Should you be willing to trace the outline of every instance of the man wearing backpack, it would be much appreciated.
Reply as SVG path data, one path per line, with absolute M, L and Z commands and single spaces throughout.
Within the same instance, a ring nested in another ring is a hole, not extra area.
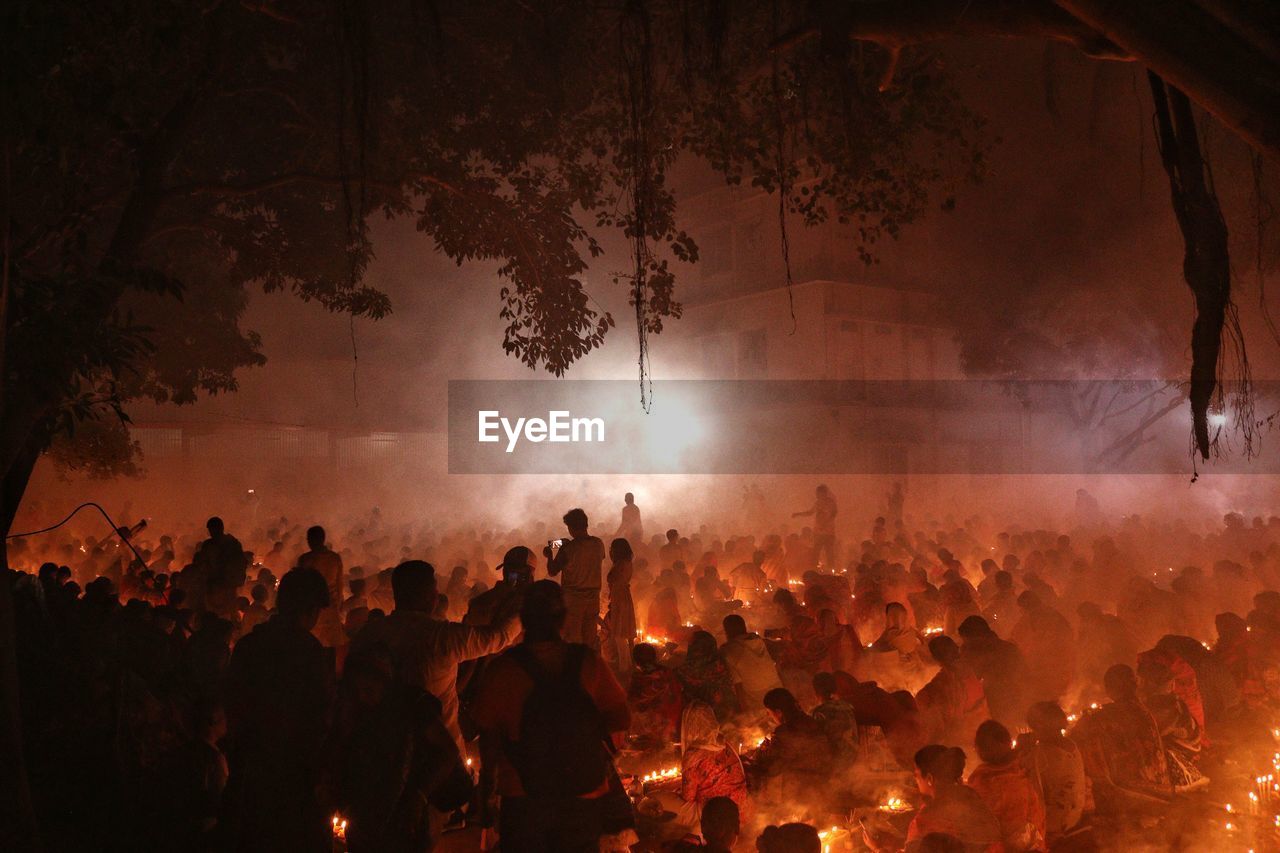
M 566 619 L 564 592 L 555 582 L 543 580 L 528 587 L 519 613 L 525 636 L 520 644 L 499 656 L 485 672 L 471 713 L 481 733 L 482 760 L 495 763 L 501 805 L 499 827 L 502 850 L 532 853 L 596 853 L 600 836 L 609 832 L 607 811 L 613 770 L 607 738 L 620 741 L 631 723 L 625 694 L 610 669 L 594 651 L 581 644 L 566 642 L 560 635 Z

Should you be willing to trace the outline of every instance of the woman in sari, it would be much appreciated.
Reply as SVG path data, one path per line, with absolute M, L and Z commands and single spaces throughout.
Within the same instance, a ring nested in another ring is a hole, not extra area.
M 633 668 L 628 687 L 628 704 L 632 713 L 631 732 L 664 745 L 675 740 L 682 707 L 682 688 L 674 672 L 659 663 L 656 649 L 653 645 L 642 643 L 634 646 L 632 652 Z
M 679 793 L 660 793 L 659 798 L 665 808 L 676 813 L 676 821 L 683 827 L 698 828 L 703 807 L 714 797 L 727 797 L 735 803 L 742 815 L 746 816 L 747 800 L 747 779 L 741 760 L 733 748 L 724 742 L 719 724 L 713 710 L 705 704 L 695 703 L 685 708 L 681 725 L 681 780 Z
M 917 706 L 933 741 L 957 746 L 971 744 L 978 728 L 990 715 L 982 683 L 970 665 L 961 658 L 959 647 L 949 636 L 941 635 L 930 640 L 928 648 L 931 655 L 941 666 L 940 671 L 916 695 Z
M 725 720 L 738 710 L 737 698 L 733 688 L 732 676 L 720 653 L 713 635 L 704 631 L 695 631 L 692 636 L 685 661 L 677 668 L 676 674 L 682 685 L 686 704 L 701 703 L 710 706 L 719 720 Z
M 1187 790 L 1208 783 L 1198 766 L 1202 747 L 1202 729 L 1193 712 L 1177 693 L 1175 687 L 1175 676 L 1169 667 L 1153 659 L 1140 659 L 1138 670 L 1141 699 L 1154 719 L 1160 732 L 1166 754 L 1171 781 L 1176 791 Z

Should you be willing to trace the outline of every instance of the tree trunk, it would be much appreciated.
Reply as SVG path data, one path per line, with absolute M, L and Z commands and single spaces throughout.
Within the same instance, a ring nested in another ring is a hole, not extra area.
M 1192 335 L 1192 361 L 1190 391 L 1195 446 L 1203 459 L 1208 459 L 1210 450 L 1208 411 L 1218 385 L 1218 369 L 1223 329 L 1230 300 L 1230 269 L 1226 227 L 1216 194 L 1206 178 L 1206 171 L 1191 105 L 1186 95 L 1153 72 L 1148 73 L 1155 106 L 1158 140 L 1162 163 L 1169 177 L 1174 211 L 1184 239 L 1184 277 L 1195 298 L 1196 314 Z
M 42 849 L 26 771 L 22 737 L 15 616 L 5 537 L 10 533 L 20 500 L 40 453 L 38 442 L 28 441 L 16 460 L 9 466 L 0 485 L 0 569 L 4 569 L 4 577 L 0 579 L 0 769 L 0 815 L 7 849 L 38 851 Z

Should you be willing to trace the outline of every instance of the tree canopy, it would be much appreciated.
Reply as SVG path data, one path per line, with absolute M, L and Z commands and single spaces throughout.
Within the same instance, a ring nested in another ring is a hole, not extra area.
M 247 286 L 286 292 L 354 316 L 382 317 L 393 308 L 367 280 L 373 216 L 411 217 L 441 252 L 456 260 L 489 262 L 496 268 L 504 350 L 529 366 L 559 375 L 602 342 L 616 320 L 590 302 L 582 276 L 601 248 L 600 229 L 616 229 L 630 242 L 626 274 L 618 278 L 634 309 L 642 372 L 647 337 L 681 311 L 675 271 L 698 257 L 696 241 L 677 227 L 669 170 L 679 157 L 701 157 L 732 183 L 750 183 L 777 194 L 781 245 L 789 224 L 836 219 L 855 227 L 864 260 L 933 205 L 951 206 L 957 184 L 982 177 L 989 151 L 981 120 L 961 102 L 927 44 L 954 35 L 1029 37 L 1069 42 L 1092 56 L 1144 62 L 1177 84 L 1259 150 L 1275 154 L 1276 63 L 1266 5 L 1177 0 L 1176 9 L 1143 0 L 1121 8 L 1080 0 L 914 0 L 902 3 L 691 0 L 388 2 L 297 0 L 109 0 L 96 4 L 18 0 L 1 13 L 12 43 L 4 58 L 4 412 L 0 422 L 0 469 L 13 474 L 18 495 L 35 458 L 59 430 L 137 396 L 180 402 L 236 388 L 236 369 L 262 362 L 258 339 L 239 327 Z M 1187 46 L 1197 26 L 1208 57 L 1233 58 L 1217 65 Z
M 979 118 L 961 103 L 936 60 L 924 50 L 901 62 L 888 51 L 844 39 L 773 51 L 779 36 L 807 13 L 802 3 L 641 2 L 582 3 L 277 3 L 110 0 L 103 3 L 17 2 L 4 15 L 15 46 L 5 58 L 7 269 L 3 460 L 6 471 L 78 419 L 136 396 L 179 402 L 236 388 L 235 370 L 262 361 L 257 337 L 238 328 L 246 286 L 287 292 L 355 316 L 381 317 L 393 306 L 363 278 L 373 254 L 369 225 L 374 216 L 410 216 L 441 252 L 458 261 L 487 261 L 496 267 L 505 350 L 529 366 L 559 375 L 601 342 L 616 320 L 591 304 L 583 288 L 583 272 L 600 250 L 599 229 L 619 229 L 632 246 L 623 278 L 642 341 L 680 311 L 674 265 L 697 260 L 697 243 L 675 225 L 676 200 L 666 175 L 678 156 L 703 157 L 731 183 L 752 183 L 780 195 L 780 224 L 837 218 L 856 227 L 864 256 L 935 204 L 948 204 L 957 183 L 982 176 L 987 145 Z

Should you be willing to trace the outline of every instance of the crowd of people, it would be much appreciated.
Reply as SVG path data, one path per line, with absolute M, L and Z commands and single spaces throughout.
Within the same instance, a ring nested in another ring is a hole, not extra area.
M 1225 790 L 1276 749 L 1280 696 L 1280 519 L 1229 515 L 1205 529 L 1133 515 L 1109 523 L 1097 510 L 1056 531 L 981 518 L 909 518 L 898 489 L 884 517 L 842 519 L 833 492 L 822 486 L 799 528 L 648 532 L 630 493 L 612 535 L 595 536 L 587 513 L 575 507 L 555 523 L 500 530 L 392 522 L 375 509 L 337 533 L 278 517 L 237 539 L 216 516 L 199 536 L 123 529 L 102 537 L 61 532 L 9 541 L 26 767 L 46 845 L 53 850 L 430 851 L 456 831 L 484 849 L 511 851 L 713 850 L 1052 851 L 1123 849 L 1136 830 L 1171 840 L 1194 830 L 1171 817 L 1214 785 Z

